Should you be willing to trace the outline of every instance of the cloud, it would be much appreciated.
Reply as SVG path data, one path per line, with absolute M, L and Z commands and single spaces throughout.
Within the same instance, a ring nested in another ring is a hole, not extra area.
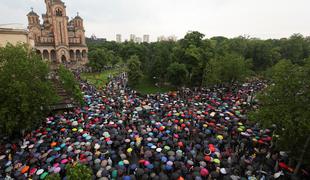
M 152 40 L 156 40 L 156 36 L 174 34 L 181 38 L 189 30 L 197 30 L 203 32 L 208 37 L 219 35 L 233 37 L 245 34 L 262 38 L 275 38 L 286 37 L 294 33 L 301 33 L 305 35 L 309 35 L 310 27 L 309 19 L 310 15 L 308 8 L 310 5 L 310 0 L 64 0 L 67 7 L 67 13 L 69 17 L 74 17 L 78 11 L 84 19 L 86 27 L 86 34 L 89 36 L 94 33 L 99 37 L 105 37 L 111 40 L 115 40 L 115 34 L 119 33 L 123 35 L 123 39 L 128 38 L 129 34 L 134 34 L 141 36 L 144 34 L 150 34 Z M 26 27 L 27 23 L 26 15 L 32 6 L 39 15 L 45 12 L 44 0 L 0 0 L 0 24 L 9 23 L 23 23 Z

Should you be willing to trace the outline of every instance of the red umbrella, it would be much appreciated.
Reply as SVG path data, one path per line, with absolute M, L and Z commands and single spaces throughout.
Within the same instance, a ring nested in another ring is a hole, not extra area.
M 283 162 L 281 162 L 279 163 L 279 167 L 281 167 L 281 168 L 291 172 L 293 172 L 293 168 L 289 167 L 288 165 Z

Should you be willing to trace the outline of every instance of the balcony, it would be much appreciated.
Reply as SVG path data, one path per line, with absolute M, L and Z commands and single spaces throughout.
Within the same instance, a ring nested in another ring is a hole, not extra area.
M 70 37 L 69 40 L 69 44 L 81 44 L 81 39 L 78 37 Z
M 40 37 L 36 42 L 35 40 L 35 45 L 38 46 L 47 46 L 54 45 L 55 43 L 55 42 L 53 37 Z

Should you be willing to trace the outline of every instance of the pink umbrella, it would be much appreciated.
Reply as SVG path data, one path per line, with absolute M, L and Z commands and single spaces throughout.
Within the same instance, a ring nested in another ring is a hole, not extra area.
M 64 159 L 60 162 L 63 164 L 66 164 L 68 161 L 68 159 Z
M 150 162 L 149 161 L 145 161 L 144 164 L 144 166 L 146 166 L 150 164 Z
M 61 169 L 60 167 L 56 167 L 54 170 L 54 173 L 58 173 L 62 170 Z
M 36 173 L 37 169 L 38 168 L 33 168 L 31 169 L 30 170 L 30 176 L 31 176 Z
M 201 176 L 203 176 L 204 177 L 209 175 L 209 171 L 205 168 L 202 168 L 200 171 Z

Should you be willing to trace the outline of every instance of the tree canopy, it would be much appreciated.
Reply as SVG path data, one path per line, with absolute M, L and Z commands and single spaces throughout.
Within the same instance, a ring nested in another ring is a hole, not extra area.
M 92 56 L 92 51 L 96 52 L 100 50 L 106 51 L 103 56 L 109 56 L 109 54 L 113 54 L 126 62 L 130 57 L 134 55 L 138 57 L 141 64 L 141 68 L 143 75 L 147 76 L 160 84 L 168 83 L 172 84 L 174 83 L 168 75 L 167 77 L 168 69 L 172 63 L 184 64 L 187 71 L 185 85 L 189 87 L 209 85 L 209 83 L 217 78 L 224 82 L 228 79 L 222 79 L 222 75 L 214 74 L 211 76 L 205 76 L 210 70 L 210 65 L 226 66 L 218 68 L 225 72 L 225 76 L 230 73 L 239 77 L 232 77 L 236 80 L 243 80 L 245 75 L 251 75 L 251 73 L 240 74 L 231 72 L 232 68 L 228 68 L 228 64 L 233 65 L 241 65 L 242 69 L 246 68 L 246 72 L 253 72 L 260 74 L 273 66 L 281 59 L 288 59 L 294 64 L 302 65 L 309 58 L 310 52 L 310 37 L 305 37 L 299 34 L 295 34 L 288 38 L 263 40 L 255 38 L 245 37 L 228 38 L 220 36 L 205 39 L 205 35 L 197 31 L 193 31 L 186 34 L 183 38 L 176 42 L 170 41 L 163 41 L 151 43 L 141 43 L 127 42 L 121 43 L 111 42 L 89 43 L 90 57 Z M 222 63 L 214 63 L 219 60 Z M 92 58 L 90 58 L 91 63 L 92 65 Z M 105 57 L 103 59 L 110 59 Z M 210 77 L 214 79 L 207 79 Z
M 6 47 L 0 48 L 0 85 L 0 125 L 1 133 L 4 133 L 8 135 L 18 134 L 23 130 L 27 130 L 32 129 L 35 124 L 39 124 L 40 120 L 42 120 L 47 111 L 46 107 L 57 101 L 57 95 L 52 87 L 51 82 L 47 79 L 49 71 L 48 65 L 41 60 L 41 58 L 29 50 L 26 46 L 20 45 L 15 46 L 11 45 L 7 45 Z
M 276 133 L 279 137 L 276 142 L 279 149 L 289 152 L 291 157 L 296 159 L 300 158 L 300 155 L 304 153 L 304 157 L 300 159 L 307 159 L 309 163 L 310 155 L 309 147 L 310 149 L 310 125 L 309 121 L 310 113 L 310 60 L 306 61 L 304 66 L 297 65 L 288 60 L 281 60 L 273 67 L 271 80 L 272 84 L 264 91 L 259 95 L 259 99 L 261 106 L 257 111 L 252 114 L 252 118 L 260 123 L 267 128 L 272 126 L 273 124 L 276 125 Z M 309 144 L 306 144 L 307 140 Z
M 141 68 L 141 64 L 138 56 L 134 55 L 135 56 L 131 56 L 127 63 L 128 69 L 127 74 L 128 72 L 128 81 L 129 85 L 134 86 L 138 84 L 142 76 Z

